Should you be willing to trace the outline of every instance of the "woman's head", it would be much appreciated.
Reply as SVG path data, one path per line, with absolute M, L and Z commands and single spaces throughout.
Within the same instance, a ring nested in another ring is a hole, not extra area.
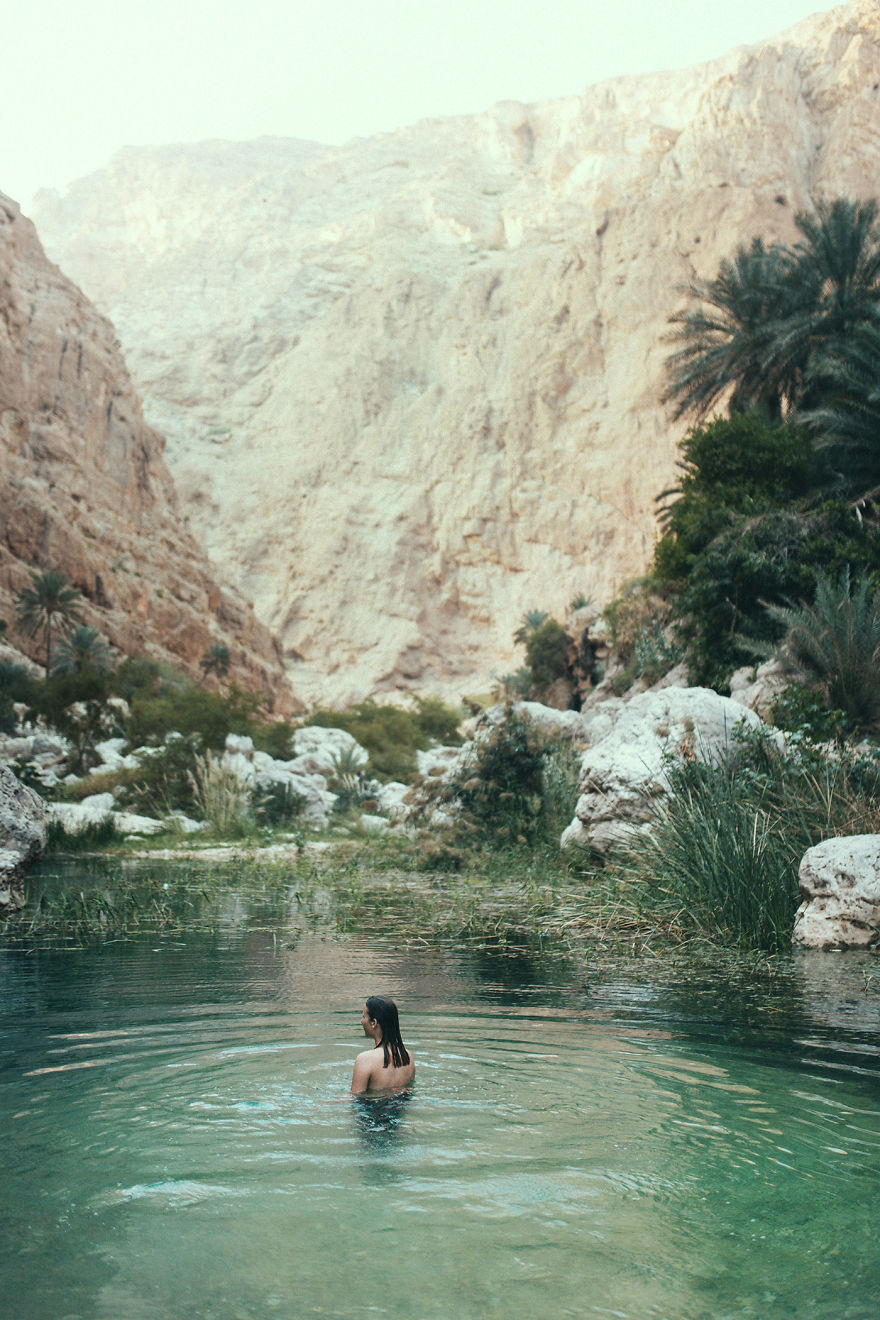
M 409 1056 L 401 1038 L 397 1006 L 393 1000 L 382 996 L 370 996 L 365 1003 L 365 1008 L 370 1021 L 377 1024 L 382 1034 L 377 1044 L 382 1044 L 385 1067 L 392 1059 L 395 1066 L 403 1066 L 409 1062 Z

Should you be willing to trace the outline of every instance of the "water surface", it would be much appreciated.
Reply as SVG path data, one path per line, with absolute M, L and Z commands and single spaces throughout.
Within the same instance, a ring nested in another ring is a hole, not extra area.
M 291 949 L 264 932 L 244 931 L 171 940 L 143 939 L 95 950 L 0 954 L 0 1119 L 4 1136 L 0 1313 L 11 1320 L 225 1320 L 320 1316 L 542 1319 L 565 1316 L 867 1320 L 880 1314 L 877 1218 L 880 1163 L 880 987 L 870 955 L 800 956 L 770 988 L 710 973 L 652 976 L 649 967 L 583 983 L 569 967 L 452 948 L 402 951 L 383 941 L 304 934 Z M 410 1099 L 389 1105 L 346 1100 L 363 999 L 386 992 L 401 1002 L 404 1037 L 418 1058 L 418 1077 Z

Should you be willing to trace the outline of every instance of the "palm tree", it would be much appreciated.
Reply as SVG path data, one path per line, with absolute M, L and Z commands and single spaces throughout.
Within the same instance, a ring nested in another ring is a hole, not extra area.
M 107 643 L 96 628 L 79 625 L 68 636 L 57 643 L 52 656 L 51 673 L 54 678 L 75 674 L 92 673 L 106 673 L 112 666 L 111 654 Z
M 200 663 L 202 673 L 201 684 L 212 673 L 216 674 L 219 679 L 225 677 L 229 670 L 231 661 L 229 648 L 224 643 L 214 642 L 203 653 Z
M 526 612 L 519 626 L 514 634 L 514 642 L 518 644 L 525 644 L 528 639 L 549 617 L 547 613 L 540 610 L 534 609 Z
M 795 220 L 802 237 L 793 247 L 774 245 L 767 249 L 759 238 L 738 250 L 732 261 L 723 261 L 715 280 L 694 282 L 687 288 L 699 305 L 673 315 L 671 340 L 681 346 L 668 358 L 669 385 L 664 399 L 675 404 L 677 418 L 689 413 L 702 418 L 728 394 L 731 413 L 751 407 L 763 408 L 772 419 L 790 419 L 799 409 L 818 407 L 826 386 L 818 364 L 843 345 L 856 328 L 874 318 L 880 308 L 880 231 L 877 202 L 838 199 L 820 202 L 812 213 L 800 213 Z
M 723 260 L 714 280 L 692 282 L 686 289 L 699 305 L 676 314 L 669 319 L 677 327 L 668 338 L 679 346 L 667 360 L 669 384 L 663 400 L 674 403 L 676 419 L 688 413 L 702 419 L 729 394 L 730 412 L 760 408 L 776 421 L 786 414 L 797 392 L 801 363 L 793 361 L 787 344 L 780 342 L 780 323 L 796 313 L 798 297 L 784 249 L 777 245 L 767 248 L 759 237 L 748 246 L 738 248 L 732 260 Z
M 817 449 L 824 454 L 845 495 L 858 503 L 880 495 L 880 320 L 875 319 L 858 326 L 845 342 L 835 345 L 816 366 L 822 382 L 820 406 L 806 412 L 803 419 L 815 437 Z
M 41 630 L 45 632 L 45 662 L 47 676 L 49 673 L 53 629 L 68 630 L 81 619 L 80 606 L 81 595 L 77 588 L 72 586 L 63 572 L 50 571 L 39 574 L 31 570 L 32 586 L 22 590 L 16 598 L 17 619 L 20 625 L 33 637 Z
M 776 651 L 776 658 L 792 676 L 820 690 L 829 708 L 844 711 L 856 728 L 871 731 L 880 727 L 880 596 L 868 575 L 861 575 L 853 582 L 847 565 L 837 582 L 822 573 L 818 576 L 813 604 L 767 605 L 768 615 L 785 628 L 784 639 Z

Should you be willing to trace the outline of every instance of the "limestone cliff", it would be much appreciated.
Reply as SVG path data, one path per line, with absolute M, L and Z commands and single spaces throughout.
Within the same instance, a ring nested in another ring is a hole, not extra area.
M 45 256 L 33 226 L 10 199 L 0 194 L 0 611 L 20 647 L 39 657 L 40 645 L 15 632 L 14 596 L 30 582 L 28 568 L 63 570 L 85 596 L 84 617 L 125 654 L 143 650 L 174 662 L 197 676 L 200 657 L 213 641 L 230 646 L 233 678 L 290 709 L 291 699 L 276 641 L 239 595 L 220 590 L 206 557 L 186 527 L 162 453 L 163 440 L 145 423 L 112 326 Z
M 62 198 L 43 194 L 35 214 L 50 251 L 115 320 L 149 415 L 169 439 L 168 457 L 188 514 L 222 572 L 254 600 L 258 615 L 281 635 L 297 689 L 338 697 L 399 686 L 485 686 L 490 671 L 516 663 L 510 635 L 530 606 L 559 611 L 581 591 L 599 603 L 648 562 L 654 535 L 653 500 L 672 479 L 679 435 L 660 406 L 667 320 L 689 278 L 714 274 L 720 259 L 753 234 L 790 240 L 794 214 L 825 194 L 874 195 L 880 160 L 880 12 L 873 0 L 857 0 L 799 25 L 781 37 L 692 70 L 607 82 L 574 97 L 538 105 L 502 104 L 482 115 L 421 124 L 335 149 L 281 140 L 128 150 Z

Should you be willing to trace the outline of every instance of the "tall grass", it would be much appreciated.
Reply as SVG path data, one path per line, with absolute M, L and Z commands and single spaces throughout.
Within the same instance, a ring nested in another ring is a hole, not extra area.
M 623 873 L 641 883 L 644 900 L 673 914 L 682 925 L 744 948 L 778 950 L 789 943 L 799 899 L 797 877 L 800 860 L 808 847 L 830 836 L 876 831 L 880 826 L 880 765 L 873 754 L 843 749 L 822 753 L 808 746 L 780 754 L 769 742 L 753 737 L 736 765 L 714 766 L 693 761 L 670 765 L 668 773 L 672 796 L 655 805 L 649 836 L 630 845 L 622 861 Z
M 209 751 L 203 756 L 195 756 L 194 770 L 190 774 L 194 799 L 202 819 L 207 823 L 212 834 L 217 838 L 232 839 L 244 837 L 252 832 L 254 825 L 248 787 L 221 759 Z

